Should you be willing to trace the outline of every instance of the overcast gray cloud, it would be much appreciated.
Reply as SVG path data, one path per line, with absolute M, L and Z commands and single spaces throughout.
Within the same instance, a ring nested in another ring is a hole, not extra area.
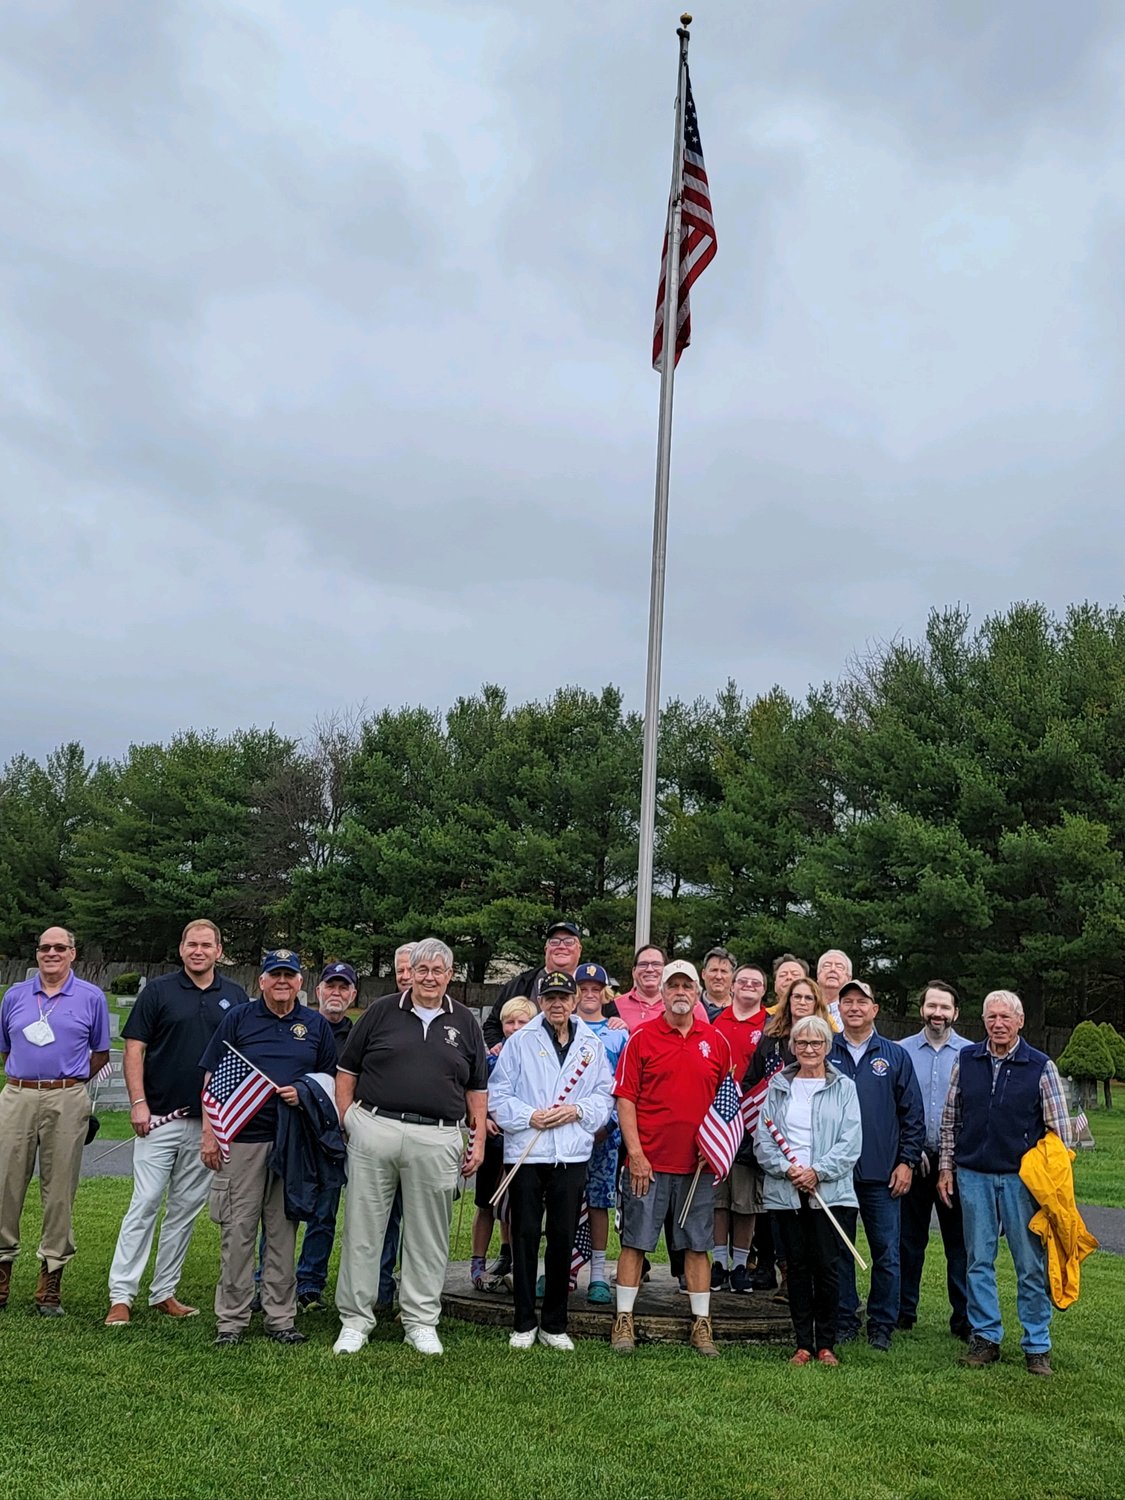
M 316 714 L 348 702 L 444 704 L 492 679 L 519 698 L 616 680 L 635 706 L 642 700 L 658 380 L 647 363 L 671 146 L 676 12 L 639 0 L 588 11 L 499 3 L 376 4 L 40 0 L 7 6 L 0 74 L 0 460 L 3 472 L 0 757 L 76 737 L 101 754 L 182 727 L 269 723 L 299 733 Z M 1125 12 L 1117 4 L 1044 0 L 757 4 L 706 0 L 695 8 L 693 78 L 719 233 L 719 254 L 693 295 L 695 340 L 677 379 L 665 660 L 665 693 L 694 696 L 733 676 L 749 692 L 834 678 L 866 640 L 921 630 L 928 607 L 962 601 L 979 617 L 1019 598 L 1120 600 L 1121 362 Z

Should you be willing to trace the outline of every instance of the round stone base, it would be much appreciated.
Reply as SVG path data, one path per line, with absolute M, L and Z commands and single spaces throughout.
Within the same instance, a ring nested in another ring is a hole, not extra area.
M 787 1305 L 774 1301 L 772 1292 L 738 1294 L 719 1292 L 711 1294 L 711 1318 L 717 1342 L 791 1343 L 793 1335 Z M 686 1343 L 692 1325 L 688 1294 L 681 1292 L 666 1265 L 654 1266 L 650 1279 L 640 1288 L 634 1311 L 637 1341 Z M 469 1262 L 450 1263 L 442 1294 L 442 1315 L 480 1324 L 511 1328 L 513 1305 L 510 1292 L 475 1291 L 471 1283 Z M 615 1311 L 614 1305 L 590 1304 L 586 1299 L 587 1276 L 583 1274 L 579 1287 L 569 1298 L 568 1331 L 572 1337 L 608 1340 Z

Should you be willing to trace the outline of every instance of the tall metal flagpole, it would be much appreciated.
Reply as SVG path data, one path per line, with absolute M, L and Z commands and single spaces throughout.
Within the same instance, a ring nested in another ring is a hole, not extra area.
M 667 227 L 660 395 L 650 599 L 639 836 L 639 856 L 636 903 L 635 947 L 649 942 L 653 883 L 662 636 L 667 542 L 667 523 L 680 265 L 680 242 L 683 190 L 684 124 L 690 15 L 684 13 L 677 33 L 680 47 L 672 178 Z

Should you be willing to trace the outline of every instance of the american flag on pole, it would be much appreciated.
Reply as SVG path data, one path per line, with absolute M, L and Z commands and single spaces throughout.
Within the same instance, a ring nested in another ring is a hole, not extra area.
M 718 1180 L 727 1177 L 743 1139 L 744 1129 L 741 1108 L 741 1091 L 731 1075 L 727 1074 L 720 1085 L 714 1100 L 697 1132 L 696 1142 Z
M 262 1107 L 275 1091 L 273 1083 L 228 1045 L 228 1051 L 211 1076 L 202 1094 L 203 1111 L 210 1122 L 224 1160 L 229 1159 L 231 1142 Z
M 570 1290 L 574 1291 L 577 1285 L 577 1277 L 581 1268 L 591 1260 L 593 1252 L 592 1237 L 587 1199 L 584 1191 L 581 1204 L 579 1217 L 570 1266 Z
M 707 176 L 689 76 L 685 67 L 686 96 L 684 116 L 682 211 L 679 248 L 680 268 L 677 322 L 674 358 L 677 365 L 681 352 L 691 343 L 690 290 L 694 282 L 715 256 L 717 245 Z M 668 249 L 668 232 L 666 228 L 657 300 L 653 344 L 653 367 L 659 370 L 663 353 L 664 315 Z
M 762 1105 L 767 1091 L 770 1078 L 783 1067 L 783 1059 L 780 1051 L 774 1051 L 766 1062 L 764 1075 L 746 1092 L 741 1105 L 744 1127 L 747 1132 L 752 1134 L 756 1128 Z

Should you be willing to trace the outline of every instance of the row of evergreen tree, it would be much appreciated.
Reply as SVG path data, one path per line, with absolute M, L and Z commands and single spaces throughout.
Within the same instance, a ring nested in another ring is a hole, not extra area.
M 1024 603 L 975 627 L 960 609 L 932 613 L 923 640 L 882 643 L 854 662 L 844 678 L 797 699 L 777 689 L 749 698 L 731 682 L 711 700 L 668 703 L 661 716 L 654 941 L 697 954 L 719 940 L 747 957 L 844 947 L 892 1004 L 937 975 L 954 982 L 972 1008 L 992 986 L 1017 989 L 1034 1027 L 1125 1015 L 1125 612 L 1077 605 L 1062 618 Z M 396 944 L 429 932 L 444 936 L 477 981 L 493 959 L 532 959 L 548 917 L 572 916 L 593 934 L 586 949 L 627 978 L 632 940 L 642 725 L 615 690 L 560 689 L 544 701 L 510 705 L 500 687 L 488 686 L 442 713 L 422 706 L 335 714 L 300 743 L 268 728 L 221 735 L 186 729 L 164 744 L 133 745 L 119 760 L 92 762 L 76 742 L 39 761 L 17 754 L 0 776 L 0 954 L 25 955 L 46 920 L 73 925 L 88 952 L 149 962 L 171 958 L 186 914 L 209 913 L 225 928 L 230 955 L 251 960 L 274 939 L 297 945 L 311 964 L 338 955 L 366 967 L 386 965 Z

